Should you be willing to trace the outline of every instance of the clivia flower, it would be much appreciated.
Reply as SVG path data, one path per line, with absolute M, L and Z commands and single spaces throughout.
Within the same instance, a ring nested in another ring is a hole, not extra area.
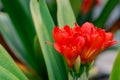
M 81 6 L 81 10 L 83 14 L 85 14 L 89 12 L 92 6 L 94 1 L 92 0 L 83 0 L 83 2 Z
M 84 14 L 87 14 L 91 9 L 92 7 L 96 5 L 96 6 L 100 6 L 101 4 L 101 0 L 83 0 L 82 4 L 80 9 L 82 10 L 80 11 Z
M 77 32 L 77 28 L 79 27 L 76 27 L 73 29 L 68 26 L 64 26 L 64 28 L 63 29 L 59 29 L 59 27 L 55 27 L 53 31 L 53 36 L 55 41 L 54 46 L 56 50 L 64 56 L 70 68 L 72 67 L 77 57 L 80 55 L 81 51 L 82 48 L 85 42 L 84 38 L 81 36 L 81 33 Z
M 52 34 L 55 42 L 54 43 L 54 48 L 62 55 L 63 55 L 66 60 L 69 67 L 72 68 L 78 56 L 80 56 L 81 62 L 82 64 L 91 63 L 96 57 L 100 52 L 113 45 L 117 43 L 117 41 L 113 41 L 113 34 L 109 32 L 105 32 L 104 29 L 101 29 L 96 27 L 91 23 L 87 22 L 83 24 L 82 27 L 81 27 L 76 24 L 74 28 L 70 28 L 69 26 L 64 26 L 61 30 L 59 27 L 55 27 Z
M 81 53 L 80 52 L 81 61 L 83 64 L 86 63 L 91 63 L 98 54 L 107 48 L 117 43 L 117 41 L 113 41 L 114 36 L 113 35 L 113 34 L 109 32 L 105 32 L 105 30 L 103 29 L 99 29 L 101 28 L 93 27 L 95 26 L 91 23 L 86 22 L 86 23 L 83 24 L 81 28 L 81 31 L 83 36 L 85 40 L 85 43 Z

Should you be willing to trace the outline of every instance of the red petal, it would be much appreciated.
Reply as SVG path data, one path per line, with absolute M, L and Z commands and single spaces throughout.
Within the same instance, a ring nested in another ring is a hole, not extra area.
M 54 27 L 53 32 L 52 31 L 53 36 L 60 31 L 59 27 Z
M 84 38 L 80 36 L 76 38 L 76 42 L 75 42 L 78 48 L 79 48 L 80 50 L 81 46 L 82 48 L 85 42 Z
M 71 28 L 68 26 L 64 26 L 64 28 L 63 28 L 68 35 L 71 36 L 73 35 L 73 31 L 72 28 Z
M 55 27 L 53 31 L 53 35 L 55 42 L 61 43 L 65 41 L 64 40 L 69 36 L 69 32 L 68 34 L 65 30 L 61 29 L 57 28 L 59 27 Z
M 60 30 L 59 27 L 55 27 L 53 30 L 52 34 L 54 39 L 55 39 L 56 42 L 56 38 L 59 33 Z
M 105 34 L 106 36 L 106 41 L 110 41 L 113 40 L 113 34 L 109 32 Z
M 78 32 L 76 33 L 81 33 L 81 28 L 77 26 L 75 26 L 74 30 L 73 28 L 74 33 Z
M 82 32 L 86 34 L 91 34 L 91 32 L 95 31 L 95 28 L 93 24 L 88 22 L 87 22 L 83 24 L 81 28 Z
M 74 31 L 78 31 L 76 32 L 80 31 L 81 33 L 81 29 L 80 26 L 76 23 L 75 22 L 75 26 L 73 30 Z
M 85 14 L 90 10 L 92 5 L 94 1 L 92 0 L 83 0 L 82 6 L 81 7 L 81 11 Z
M 70 47 L 66 47 L 64 51 L 64 57 L 65 57 L 68 64 L 71 69 L 74 63 L 76 58 L 77 58 L 78 54 L 74 53 L 72 49 Z
M 56 43 L 54 43 L 54 47 L 60 54 L 62 51 L 60 45 L 59 45 Z
M 108 41 L 108 42 L 104 44 L 104 49 L 105 49 L 113 45 L 119 43 L 116 41 Z

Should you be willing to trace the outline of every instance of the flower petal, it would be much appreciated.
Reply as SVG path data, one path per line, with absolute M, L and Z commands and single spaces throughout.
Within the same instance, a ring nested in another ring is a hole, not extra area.
M 88 22 L 87 22 L 83 24 L 81 28 L 82 32 L 86 34 L 90 34 L 95 31 L 95 28 L 93 24 Z
M 60 54 L 62 51 L 60 45 L 56 43 L 54 43 L 54 47 Z

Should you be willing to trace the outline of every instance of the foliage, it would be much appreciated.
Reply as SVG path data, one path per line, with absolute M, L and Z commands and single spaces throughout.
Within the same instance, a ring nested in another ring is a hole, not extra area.
M 103 28 L 108 18 L 114 7 L 118 4 L 119 0 L 109 0 L 105 6 L 99 17 L 95 20 L 92 20 L 91 17 L 92 17 L 91 13 L 93 9 L 91 9 L 95 6 L 93 2 L 91 8 L 87 14 L 82 14 L 82 12 L 80 12 L 78 7 L 81 7 L 83 0 L 76 1 L 70 0 L 56 0 L 56 3 L 53 0 L 54 4 L 55 4 L 57 5 L 57 12 L 51 14 L 51 9 L 56 8 L 55 6 L 50 6 L 48 7 L 45 1 L 46 0 L 10 0 L 12 1 L 6 0 L 1 0 L 2 3 L 4 8 L 4 12 L 0 12 L 0 32 L 4 38 L 6 42 L 10 48 L 19 59 L 35 72 L 36 78 L 42 80 L 68 80 L 68 72 L 69 70 L 63 57 L 55 50 L 53 46 L 49 45 L 49 42 L 53 42 L 52 35 L 52 31 L 56 23 L 57 24 L 62 28 L 65 25 L 69 25 L 74 28 L 74 23 L 77 22 L 80 24 L 87 21 L 93 22 L 96 26 Z M 20 71 L 11 58 L 2 46 L 0 46 L 0 79 L 5 80 L 27 80 L 27 79 L 24 74 Z M 111 76 L 111 80 L 113 80 L 114 76 L 114 72 L 117 69 L 113 69 Z M 117 61 L 119 62 L 120 60 L 117 56 L 116 61 Z M 57 19 L 57 21 L 53 21 L 53 17 Z M 114 66 L 115 65 L 117 65 L 117 62 L 115 62 Z M 30 74 L 31 77 L 34 74 Z M 49 1 L 48 5 L 50 5 Z M 57 14 L 57 16 L 53 16 Z M 116 68 L 115 66 L 112 68 Z M 34 79 L 29 79 L 31 80 L 35 79 L 33 78 Z
M 119 80 L 120 78 L 120 67 L 119 69 L 120 63 L 120 51 L 119 51 L 117 56 L 116 57 L 113 67 L 110 77 L 110 80 Z
M 3 80 L 9 80 L 7 79 L 12 80 L 10 79 L 15 80 L 28 80 L 25 76 L 20 70 L 11 58 L 2 46 L 0 44 L 0 73 L 1 71 L 0 75 L 0 79 Z

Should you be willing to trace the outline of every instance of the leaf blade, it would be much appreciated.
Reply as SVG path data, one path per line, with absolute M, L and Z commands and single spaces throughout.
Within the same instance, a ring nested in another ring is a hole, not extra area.
M 29 5 L 29 0 L 13 0 L 9 2 L 8 0 L 1 0 L 1 1 L 6 12 L 9 14 L 11 22 L 12 22 L 13 26 L 12 26 L 15 30 L 20 39 L 21 42 L 25 51 L 25 54 L 27 61 L 28 64 L 26 64 L 30 67 L 35 69 L 36 68 L 34 58 L 33 60 L 34 56 L 33 58 L 34 54 L 33 55 L 34 51 L 34 47 L 33 45 L 34 39 L 35 33 L 36 35 L 32 19 L 30 12 Z M 17 7 L 16 5 L 17 3 Z
M 38 37 L 40 43 L 41 49 L 43 53 L 43 54 L 47 67 L 49 80 L 67 80 L 66 77 L 68 77 L 64 74 L 60 74 L 63 72 L 65 72 L 58 69 L 61 68 L 58 65 L 59 61 L 57 64 L 57 61 L 61 59 L 57 58 L 59 59 L 55 58 L 60 54 L 57 54 L 58 53 L 54 50 L 53 46 L 51 46 L 47 44 L 44 43 L 47 41 L 51 41 L 51 42 L 53 41 L 52 37 L 51 33 L 52 35 L 52 30 L 54 26 L 54 24 L 48 11 L 48 9 L 46 5 L 44 0 L 38 0 L 40 1 L 38 4 L 37 0 L 35 1 L 36 0 L 31 0 L 31 5 L 30 3 L 31 11 L 35 25 Z M 57 55 L 55 55 L 56 53 Z M 61 60 L 63 60 L 62 58 Z M 56 72 L 57 70 L 57 74 Z M 63 69 L 64 71 L 64 68 Z
M 2 67 L 0 65 L 0 79 L 3 80 L 20 80 L 8 71 Z
M 110 80 L 120 80 L 120 51 L 119 51 L 116 57 L 115 61 L 113 65 L 112 71 L 110 75 Z
M 72 27 L 74 27 L 74 24 L 76 21 L 75 17 L 70 4 L 69 1 L 70 0 L 57 0 L 57 4 L 58 6 L 57 11 L 58 9 L 57 13 L 58 23 L 59 27 L 61 27 L 61 28 L 66 25 L 68 25 Z
M 25 76 L 20 70 L 17 66 L 12 59 L 1 45 L 0 46 L 0 66 L 4 68 L 17 77 L 18 79 L 23 80 L 27 80 L 27 78 Z M 2 69 L 2 68 L 1 67 L 1 69 Z
M 80 7 L 82 3 L 83 0 L 70 0 L 71 5 L 74 13 L 76 17 L 77 17 L 80 11 Z
M 101 13 L 99 17 L 94 21 L 93 22 L 95 25 L 101 28 L 103 28 L 106 21 L 107 21 L 110 14 L 115 7 L 119 2 L 119 0 L 108 0 L 108 1 Z
M 25 58 L 25 51 L 24 53 L 25 50 L 21 44 L 22 44 L 15 30 L 11 21 L 9 17 L 6 13 L 2 13 L 1 11 L 0 16 L 0 24 L 1 28 L 0 26 L 0 31 L 4 38 L 6 42 L 9 46 L 11 49 L 17 56 L 18 57 L 24 62 L 28 62 L 27 61 Z

